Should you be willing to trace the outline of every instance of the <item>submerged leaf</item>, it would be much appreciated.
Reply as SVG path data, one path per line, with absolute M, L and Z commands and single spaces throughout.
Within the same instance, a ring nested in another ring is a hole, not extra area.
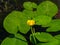
M 49 1 L 44 1 L 38 5 L 37 10 L 38 15 L 47 15 L 51 17 L 54 17 L 52 16 L 56 15 L 57 11 L 58 13 L 58 8 L 57 7 L 53 2 Z

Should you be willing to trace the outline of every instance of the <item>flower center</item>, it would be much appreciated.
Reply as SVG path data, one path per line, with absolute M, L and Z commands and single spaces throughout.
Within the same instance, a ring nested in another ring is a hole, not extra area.
M 27 24 L 30 26 L 31 26 L 35 25 L 35 21 L 33 20 L 27 20 Z

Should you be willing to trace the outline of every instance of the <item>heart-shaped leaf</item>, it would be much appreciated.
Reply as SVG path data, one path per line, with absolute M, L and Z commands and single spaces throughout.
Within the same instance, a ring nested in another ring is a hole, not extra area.
M 29 26 L 27 24 L 27 20 L 30 19 L 26 17 L 25 18 L 24 13 L 17 11 L 12 11 L 4 20 L 4 24 L 3 22 L 4 28 L 5 28 L 7 32 L 14 34 L 15 34 L 19 31 L 18 30 L 23 33 L 27 33 L 29 30 Z
M 49 32 L 53 32 L 60 31 L 60 19 L 54 19 L 56 20 L 52 20 L 50 24 L 48 24 L 49 26 L 50 27 L 46 30 Z
M 28 41 L 24 38 L 26 37 L 24 37 L 20 34 L 15 34 L 15 38 L 25 42 L 26 42 Z
M 51 21 L 51 17 L 45 15 L 41 15 L 39 16 L 38 16 L 34 18 L 33 18 L 36 22 L 37 25 L 46 25 L 50 23 Z
M 52 16 L 56 15 L 57 11 L 58 13 L 58 9 L 56 5 L 57 4 L 52 3 L 54 2 L 48 1 L 44 1 L 38 5 L 37 10 L 38 15 L 47 15 L 51 17 L 54 17 Z
M 60 45 L 60 34 L 59 34 L 54 37 L 58 40 L 59 40 L 59 45 Z
M 56 39 L 48 33 L 42 32 L 41 33 L 39 32 L 35 33 L 33 35 L 31 33 L 30 37 L 30 41 L 34 43 L 32 39 L 32 36 L 34 35 L 36 39 L 38 39 L 40 42 L 38 42 L 37 45 L 58 45 L 59 44 L 59 40 Z M 43 43 L 39 43 L 42 42 L 45 42 Z
M 58 35 L 56 35 L 55 38 L 59 40 L 60 40 L 60 34 Z
M 3 24 L 5 29 L 6 29 L 7 32 L 15 34 L 16 32 L 17 34 L 18 28 L 19 21 L 17 17 L 17 16 L 22 13 L 18 12 L 20 11 L 12 11 L 4 20 Z
M 33 10 L 33 8 L 37 8 L 37 4 L 36 4 L 32 2 L 24 2 L 23 6 L 24 6 L 25 9 L 29 10 Z
M 27 40 L 21 35 L 17 34 L 16 36 L 19 38 L 23 39 L 22 40 L 15 38 L 8 38 L 10 37 L 5 38 L 1 44 L 2 45 L 28 45 L 27 42 L 24 42 Z M 24 40 L 25 40 L 25 41 L 21 41 Z
M 59 40 L 55 39 L 49 42 L 43 43 L 39 43 L 36 45 L 59 45 Z
M 52 37 L 54 36 L 52 36 L 48 33 L 41 32 L 40 34 L 36 34 L 35 36 L 39 41 L 44 42 L 50 42 L 56 39 Z
M 27 18 L 31 18 L 30 19 L 34 17 L 34 12 L 29 10 L 23 10 L 23 12 Z
M 52 41 L 47 43 L 39 43 L 36 45 L 59 45 L 59 41 L 57 40 Z

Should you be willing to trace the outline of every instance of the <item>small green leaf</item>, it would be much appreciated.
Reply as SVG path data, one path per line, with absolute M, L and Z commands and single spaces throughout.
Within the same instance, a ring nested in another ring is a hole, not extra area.
M 34 44 L 33 34 L 35 36 L 41 33 L 39 32 L 35 33 L 30 35 L 30 41 Z
M 5 38 L 1 44 L 2 45 L 28 45 L 27 42 L 22 41 L 14 38 L 8 38 L 7 36 L 6 40 Z
M 39 43 L 36 45 L 59 45 L 59 41 L 56 39 L 54 40 L 50 41 L 52 42 L 43 43 Z
M 59 40 L 59 45 L 60 45 L 60 34 L 56 35 L 55 38 Z
M 52 37 L 54 36 L 52 36 L 48 33 L 41 32 L 40 34 L 35 35 L 35 36 L 39 41 L 44 42 L 50 42 L 56 39 Z
M 36 45 L 59 45 L 59 42 L 55 40 L 55 41 L 50 42 L 46 43 L 39 43 Z
M 51 21 L 51 17 L 45 16 L 46 15 L 42 15 L 38 16 L 34 18 L 33 18 L 36 22 L 37 25 L 46 25 L 50 23 Z
M 38 15 L 47 15 L 51 17 L 54 17 L 52 16 L 56 15 L 57 11 L 58 13 L 58 9 L 56 5 L 57 4 L 52 3 L 54 2 L 48 1 L 44 1 L 38 5 L 37 10 Z
M 20 34 L 15 34 L 15 38 L 25 42 L 27 42 L 27 41 L 24 36 L 23 36 Z
M 48 24 L 49 28 L 45 31 L 49 32 L 53 32 L 60 31 L 60 19 L 54 19 L 56 20 L 52 20 L 50 24 Z
M 35 43 L 33 37 L 31 33 L 30 37 L 30 41 L 34 44 Z
M 23 14 L 24 12 L 26 17 L 31 19 L 32 18 L 34 17 L 34 12 L 29 10 L 23 10 Z
M 32 2 L 24 2 L 24 4 L 23 5 L 25 9 L 30 10 L 34 10 L 32 9 L 38 7 L 36 6 L 38 5 Z
M 26 17 L 24 13 L 17 11 L 12 11 L 4 20 L 3 24 L 5 29 L 6 29 L 6 31 L 10 33 L 15 34 L 19 31 L 18 30 L 23 33 L 27 33 L 28 32 L 30 28 L 27 24 L 27 20 L 28 20 L 30 19 Z
M 38 16 L 36 11 L 27 10 L 23 10 L 23 12 L 25 15 L 25 17 L 32 19 L 37 16 Z
M 60 34 L 58 35 L 56 35 L 55 38 L 59 40 L 60 40 Z

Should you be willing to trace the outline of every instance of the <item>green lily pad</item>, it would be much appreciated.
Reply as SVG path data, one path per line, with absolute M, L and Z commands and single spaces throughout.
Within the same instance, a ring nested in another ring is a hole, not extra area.
M 50 24 L 48 24 L 49 28 L 45 31 L 49 32 L 53 32 L 60 31 L 60 19 L 54 19 L 56 20 L 52 20 Z
M 28 45 L 27 42 L 25 42 L 27 40 L 23 36 L 18 34 L 17 36 L 18 36 L 18 38 L 20 37 L 22 40 L 19 39 L 16 39 L 16 38 L 10 38 L 8 37 L 3 40 L 3 42 L 1 43 L 1 45 Z M 25 41 L 22 41 L 22 40 L 25 40 Z M 18 36 L 19 35 L 19 36 Z
M 24 16 L 24 13 L 17 11 L 12 11 L 4 20 L 3 24 L 5 29 L 6 29 L 6 31 L 10 33 L 15 34 L 19 31 L 18 30 L 23 33 L 27 33 L 29 30 L 30 29 L 26 22 L 27 22 L 28 18 Z
M 39 41 L 44 42 L 50 42 L 56 39 L 54 38 L 53 37 L 53 36 L 48 33 L 41 32 L 40 34 L 36 34 L 35 36 Z
M 59 45 L 59 41 L 57 40 L 52 41 L 47 43 L 39 43 L 36 45 Z
M 59 40 L 55 39 L 53 40 L 52 40 L 48 42 L 43 43 L 39 43 L 36 45 L 59 45 Z
M 48 33 L 43 32 L 39 33 L 41 32 L 38 32 L 33 34 L 35 37 L 37 39 L 41 42 L 46 42 L 44 43 L 37 43 L 37 45 L 58 45 L 59 44 L 59 40 L 55 39 L 53 36 Z M 32 39 L 32 34 L 30 36 L 30 41 L 34 43 Z
M 4 20 L 3 25 L 7 32 L 15 34 L 17 33 L 18 29 L 19 20 L 17 18 L 18 14 L 20 14 L 20 12 L 18 11 L 14 11 L 12 12 L 8 15 L 7 16 Z
M 51 17 L 43 15 L 39 15 L 41 16 L 38 16 L 34 18 L 33 18 L 36 22 L 37 25 L 46 25 L 50 23 L 51 21 Z
M 57 11 L 58 13 L 58 9 L 56 5 L 57 4 L 52 3 L 54 2 L 48 1 L 44 1 L 38 5 L 37 10 L 38 15 L 47 15 L 51 17 L 54 17 L 52 16 L 56 15 Z
M 25 9 L 29 10 L 33 10 L 33 8 L 37 8 L 37 4 L 36 4 L 33 2 L 24 2 L 23 6 L 24 6 Z
M 53 37 L 55 37 L 58 41 L 59 39 L 59 45 L 60 45 L 60 34 L 59 34 Z
M 15 34 L 15 38 L 25 42 L 27 42 L 27 41 L 24 36 L 23 36 L 20 34 Z
M 30 19 L 34 17 L 34 12 L 29 10 L 23 10 L 23 12 L 27 18 L 31 18 Z
M 58 35 L 56 35 L 55 38 L 59 40 L 60 40 L 60 34 Z

